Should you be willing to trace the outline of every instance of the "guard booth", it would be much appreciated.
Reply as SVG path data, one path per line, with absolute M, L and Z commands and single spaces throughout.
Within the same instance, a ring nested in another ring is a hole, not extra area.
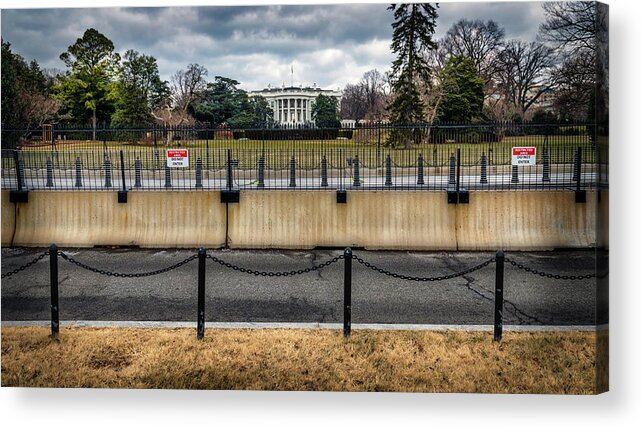
M 49 144 L 53 143 L 53 124 L 43 124 L 42 127 L 42 144 Z

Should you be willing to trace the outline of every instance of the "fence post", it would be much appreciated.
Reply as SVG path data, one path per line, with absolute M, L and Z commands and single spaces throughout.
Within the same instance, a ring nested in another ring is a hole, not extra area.
M 517 183 L 519 182 L 518 173 L 518 166 L 516 165 L 512 165 L 512 170 L 511 183 Z
M 164 187 L 166 188 L 170 188 L 172 187 L 171 176 L 171 170 L 170 168 L 166 163 L 165 168 L 165 183 Z
M 264 188 L 265 186 L 264 182 L 264 178 L 265 160 L 263 156 L 261 156 L 258 161 L 258 180 L 257 187 L 260 188 Z
M 103 187 L 108 188 L 112 187 L 111 172 L 111 162 L 110 160 L 107 156 L 104 161 L 105 177 L 105 183 Z
M 125 170 L 124 157 L 123 150 L 120 150 L 119 156 L 120 154 L 121 173 L 122 187 L 122 191 L 126 193 L 126 185 Z
M 80 157 L 77 157 L 75 163 L 75 173 L 76 177 L 75 178 L 75 187 L 81 187 L 83 186 L 82 181 L 81 162 Z
M 296 162 L 294 156 L 292 156 L 290 160 L 290 174 L 289 187 L 296 187 Z
M 353 160 L 353 165 L 354 169 L 353 176 L 353 185 L 356 187 L 361 186 L 360 174 L 359 165 L 359 160 L 358 155 L 355 155 L 355 157 Z
M 231 191 L 233 187 L 233 173 L 232 166 L 231 153 L 231 149 L 227 149 L 227 191 Z
M 461 155 L 460 148 L 457 149 L 456 164 L 456 192 L 459 196 L 460 187 L 461 167 Z
M 574 155 L 573 160 L 572 181 L 578 181 L 578 176 L 579 178 L 578 171 L 578 154 L 579 148 L 575 151 Z
M 48 157 L 46 163 L 46 187 L 53 187 L 53 166 L 52 161 L 50 157 Z
M 580 191 L 581 179 L 581 170 L 582 152 L 582 148 L 578 146 L 576 153 L 575 165 L 574 174 L 574 179 L 576 182 L 576 191 L 578 192 Z
M 417 185 L 423 185 L 425 184 L 424 179 L 424 162 L 423 158 L 422 153 L 419 153 L 417 162 L 418 166 L 417 173 Z
M 504 265 L 505 257 L 503 251 L 500 250 L 496 252 L 496 260 L 495 258 L 496 266 L 495 291 L 494 329 L 494 341 L 498 342 L 501 341 L 503 328 L 503 300 L 504 278 Z
M 201 341 L 204 337 L 205 321 L 205 285 L 206 251 L 202 246 L 198 251 L 198 303 L 197 326 L 197 339 Z
M 480 163 L 481 163 L 480 180 L 480 184 L 486 184 L 488 183 L 487 176 L 487 160 L 486 156 L 484 152 L 482 152 Z
M 344 251 L 344 305 L 343 328 L 343 333 L 344 337 L 349 337 L 351 330 L 351 294 L 352 272 L 352 260 L 353 254 L 351 248 L 347 247 Z
M 135 182 L 134 187 L 139 188 L 142 186 L 142 163 L 141 161 L 138 157 L 135 161 Z
M 543 169 L 542 182 L 550 182 L 550 162 L 548 148 L 546 145 L 543 150 Z
M 387 154 L 385 164 L 385 186 L 389 187 L 392 186 L 392 182 L 391 161 L 390 154 Z
M 203 187 L 202 180 L 202 162 L 201 158 L 197 158 L 196 165 L 196 178 L 195 176 L 196 182 L 195 187 L 197 188 L 201 188 Z
M 52 338 L 57 339 L 59 332 L 59 310 L 58 287 L 58 249 L 56 244 L 51 244 L 49 248 L 50 268 L 50 287 L 51 309 L 51 326 Z
M 326 187 L 328 186 L 327 165 L 327 160 L 325 155 L 323 155 L 321 162 L 321 185 L 322 187 Z
M 456 180 L 455 178 L 456 172 L 455 174 L 456 160 L 453 152 L 451 155 L 449 159 L 449 177 L 448 184 L 450 185 L 454 185 Z

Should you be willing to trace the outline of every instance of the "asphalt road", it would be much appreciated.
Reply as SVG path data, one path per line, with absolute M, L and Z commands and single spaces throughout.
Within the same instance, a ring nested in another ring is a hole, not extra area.
M 342 260 L 320 270 L 289 277 L 266 277 L 250 275 L 221 266 L 208 259 L 206 281 L 206 322 L 342 322 L 343 283 L 344 267 Z M 462 324 L 493 324 L 495 270 L 494 263 L 472 273 L 449 280 L 433 282 L 404 281 L 378 273 L 353 260 L 352 323 Z M 122 278 L 106 276 L 85 270 L 59 258 L 60 320 L 125 321 L 195 321 L 197 310 L 197 260 L 161 275 L 139 278 Z M 608 322 L 605 307 L 596 312 L 596 279 L 568 281 L 544 278 L 505 264 L 505 324 L 550 325 L 587 325 Z M 49 260 L 45 258 L 30 268 L 3 280 L 1 286 L 1 321 L 48 320 L 50 315 Z M 380 252 L 355 250 L 355 254 L 371 263 L 391 271 L 418 277 L 447 275 L 465 270 L 493 257 L 494 253 L 398 252 Z M 99 249 L 64 249 L 66 254 L 90 266 L 109 271 L 129 273 L 152 271 L 175 264 L 196 253 L 188 250 Z M 218 250 L 210 253 L 223 260 L 249 269 L 269 271 L 287 271 L 316 266 L 341 254 L 340 250 L 290 251 L 236 251 Z M 595 252 L 591 250 L 549 252 L 509 253 L 507 257 L 537 270 L 563 275 L 578 275 L 594 272 Z M 14 249 L 2 248 L 2 274 L 24 265 L 45 249 Z

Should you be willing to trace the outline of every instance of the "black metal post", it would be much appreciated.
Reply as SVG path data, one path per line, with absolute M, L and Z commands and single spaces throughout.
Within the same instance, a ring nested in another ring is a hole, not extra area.
M 261 156 L 258 161 L 258 180 L 257 187 L 259 188 L 263 188 L 265 187 L 264 180 L 265 160 L 263 156 Z
M 480 164 L 481 162 L 480 179 L 480 184 L 486 184 L 488 183 L 487 176 L 487 159 L 485 153 L 482 152 L 481 159 Z
M 495 296 L 494 327 L 494 341 L 498 342 L 501 341 L 503 328 L 503 300 L 504 278 L 504 265 L 505 257 L 503 251 L 496 251 L 496 267 Z
M 457 194 L 459 194 L 460 186 L 460 181 L 461 165 L 460 150 L 458 147 L 457 151 L 456 164 L 456 189 Z
M 50 268 L 50 283 L 51 305 L 51 326 L 52 338 L 57 338 L 59 333 L 59 315 L 58 282 L 58 249 L 56 244 L 51 244 L 49 248 Z
M 512 170 L 511 183 L 517 183 L 519 182 L 518 171 L 518 166 L 516 165 L 512 165 Z
M 296 162 L 294 156 L 292 156 L 290 160 L 290 166 L 289 183 L 289 187 L 296 187 Z
M 359 160 L 358 155 L 355 155 L 355 157 L 353 160 L 353 169 L 354 167 L 353 174 L 353 184 L 356 188 L 357 187 L 361 186 L 360 173 L 359 164 Z
M 344 251 L 344 305 L 343 328 L 343 333 L 344 337 L 349 337 L 351 330 L 351 294 L 352 272 L 352 260 L 353 254 L 351 248 L 347 247 Z
M 201 247 L 198 251 L 198 303 L 197 326 L 197 339 L 201 341 L 204 337 L 205 323 L 205 287 L 206 257 L 206 253 L 205 249 Z
M 169 166 L 166 163 L 165 168 L 165 183 L 164 187 L 167 188 L 171 188 L 172 186 L 171 174 L 171 170 Z
M 456 172 L 455 171 L 456 165 L 456 161 L 455 157 L 453 153 L 451 153 L 451 155 L 449 159 L 449 177 L 448 184 L 450 185 L 454 185 L 456 180 L 455 176 Z
M 140 159 L 136 159 L 135 162 L 135 182 L 134 187 L 139 188 L 142 186 L 142 163 Z
M 581 170 L 582 152 L 582 148 L 578 146 L 576 154 L 576 173 L 577 173 L 575 178 L 576 182 L 576 192 L 580 192 L 581 182 Z
M 546 144 L 543 150 L 543 170 L 542 181 L 545 182 L 550 182 L 550 161 L 549 156 L 548 147 Z
M 423 158 L 422 153 L 419 153 L 417 163 L 418 161 L 417 178 L 417 185 L 423 185 L 425 184 L 424 179 L 424 162 Z
M 328 186 L 327 165 L 327 160 L 325 155 L 324 155 L 321 161 L 321 185 L 322 187 L 326 187 Z
M 106 188 L 110 188 L 112 187 L 111 170 L 111 162 L 109 158 L 105 156 L 104 164 L 105 176 L 105 180 L 104 187 Z
M 577 181 L 579 176 L 578 173 L 578 156 L 579 148 L 575 151 L 573 159 L 572 174 L 572 181 Z
M 201 188 L 203 187 L 202 180 L 202 162 L 201 158 L 197 158 L 196 164 L 195 179 L 196 180 L 195 187 L 197 188 Z
M 47 177 L 46 183 L 46 187 L 52 187 L 54 186 L 53 181 L 53 164 L 51 158 L 48 157 L 46 163 L 46 179 Z
M 17 190 L 22 192 L 23 188 L 23 183 L 24 178 L 22 172 L 23 172 L 23 168 L 21 166 L 21 162 L 19 158 L 18 150 L 14 150 L 14 159 L 16 174 L 17 186 Z
M 77 157 L 75 163 L 75 171 L 76 175 L 75 180 L 75 187 L 82 187 L 82 178 L 81 173 L 82 175 L 81 168 L 81 162 L 80 157 Z
M 391 159 L 390 154 L 387 154 L 385 162 L 385 186 L 389 187 L 392 186 L 392 178 L 391 163 Z
M 227 188 L 230 192 L 231 191 L 233 187 L 233 175 L 231 157 L 231 149 L 227 149 Z
M 120 150 L 120 158 L 121 170 L 122 190 L 124 192 L 126 191 L 126 187 L 125 170 L 124 157 L 123 150 Z

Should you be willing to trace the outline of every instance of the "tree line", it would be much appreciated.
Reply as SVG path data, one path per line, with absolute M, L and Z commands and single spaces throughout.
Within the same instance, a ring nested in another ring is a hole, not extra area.
M 370 70 L 356 83 L 345 86 L 340 106 L 341 117 L 355 120 L 386 121 L 402 125 L 440 121 L 470 122 L 484 120 L 584 121 L 603 120 L 608 107 L 607 19 L 605 9 L 595 2 L 543 2 L 545 18 L 536 41 L 506 40 L 505 30 L 492 20 L 487 21 L 462 19 L 451 26 L 443 38 L 434 40 L 438 6 L 430 4 L 393 4 L 388 8 L 393 14 L 391 50 L 396 56 L 389 71 Z M 133 127 L 160 124 L 173 126 L 206 122 L 215 126 L 225 125 L 231 128 L 273 127 L 273 112 L 265 98 L 248 96 L 235 79 L 219 75 L 208 81 L 208 69 L 198 64 L 191 64 L 172 75 L 169 81 L 160 79 L 156 57 L 128 49 L 121 58 L 110 39 L 91 27 L 59 56 L 67 68 L 61 72 L 43 70 L 35 60 L 28 63 L 11 49 L 11 44 L 2 40 L 2 128 L 28 128 L 48 123 L 90 126 L 95 130 L 99 124 L 111 127 Z M 311 111 L 317 126 L 328 127 L 339 126 L 339 106 L 335 98 L 319 95 Z
M 548 2 L 542 4 L 545 17 L 535 41 L 507 40 L 504 29 L 495 21 L 461 19 L 452 25 L 441 39 L 434 40 L 438 6 L 430 4 L 394 4 L 388 8 L 394 15 L 391 49 L 396 56 L 390 71 L 382 74 L 377 70 L 368 71 L 357 84 L 347 84 L 342 97 L 342 117 L 358 120 L 388 120 L 393 123 L 408 124 L 421 122 L 448 121 L 469 122 L 482 120 L 493 121 L 593 121 L 597 111 L 608 110 L 607 56 L 604 51 L 607 46 L 606 10 L 594 2 L 576 2 Z

